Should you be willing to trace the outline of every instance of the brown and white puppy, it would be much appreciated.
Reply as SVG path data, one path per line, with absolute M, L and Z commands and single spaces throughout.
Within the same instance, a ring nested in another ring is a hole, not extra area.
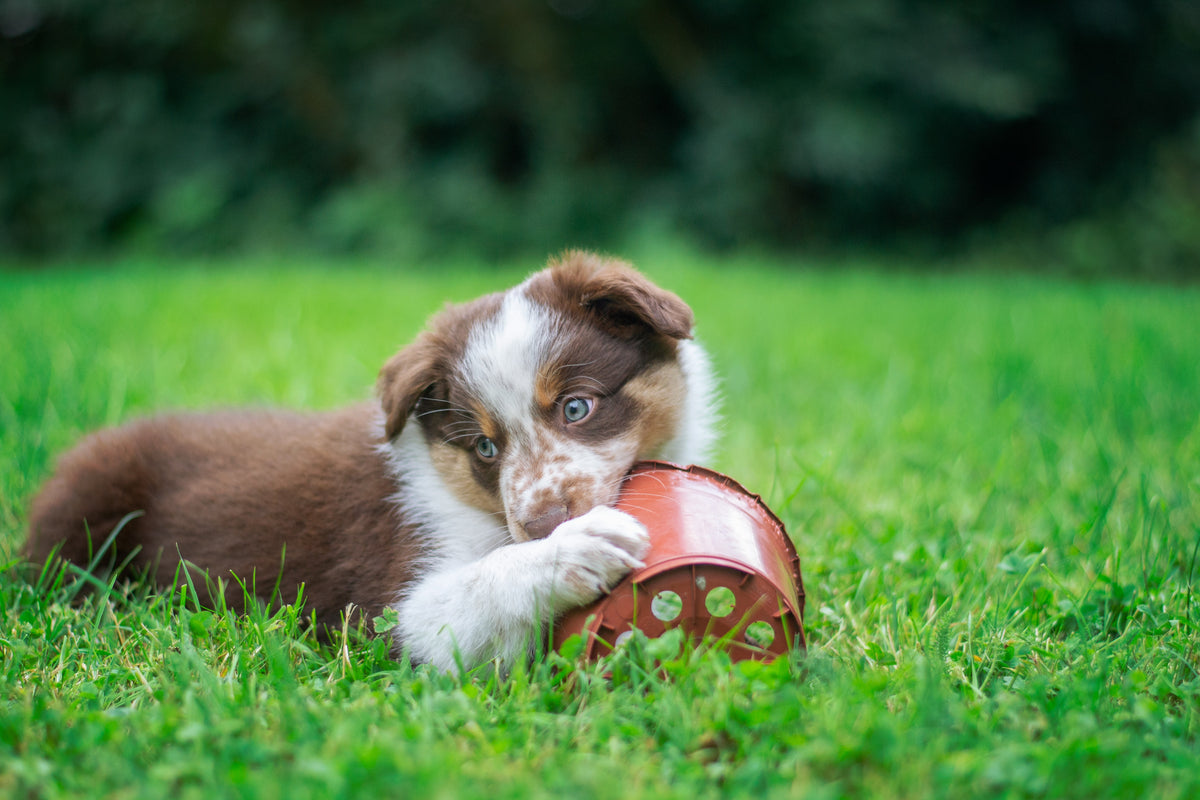
M 634 462 L 651 456 L 684 463 L 703 461 L 714 438 L 714 382 L 706 354 L 692 339 L 693 317 L 689 307 L 621 262 L 572 251 L 511 290 L 445 309 L 412 344 L 384 364 L 378 382 L 378 402 L 320 414 L 250 411 L 158 417 L 95 433 L 65 455 L 32 506 L 26 556 L 40 563 L 55 553 L 83 565 L 129 512 L 142 512 L 117 533 L 108 560 L 145 569 L 163 587 L 181 580 L 180 562 L 198 570 L 197 589 L 211 592 L 222 578 L 228 603 L 239 608 L 248 587 L 258 598 L 294 601 L 299 590 L 320 624 L 336 626 L 349 603 L 373 616 L 389 605 L 398 612 L 394 649 L 446 670 L 498 658 L 507 665 L 526 657 L 555 615 L 593 600 L 638 565 L 648 546 L 647 531 L 634 518 L 612 508 L 622 478 Z

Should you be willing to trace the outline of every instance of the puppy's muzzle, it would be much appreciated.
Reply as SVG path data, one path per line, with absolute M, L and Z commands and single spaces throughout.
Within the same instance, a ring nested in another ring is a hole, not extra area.
M 572 517 L 566 505 L 555 505 L 539 515 L 521 524 L 530 539 L 540 539 L 549 536 L 559 525 Z

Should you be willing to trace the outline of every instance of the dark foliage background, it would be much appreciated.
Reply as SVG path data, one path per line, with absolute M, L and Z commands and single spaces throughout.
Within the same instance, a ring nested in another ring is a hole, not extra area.
M 416 253 L 448 243 L 494 250 L 558 247 L 675 230 L 714 245 L 958 241 L 985 229 L 997 237 L 1054 229 L 1061 251 L 1145 271 L 1189 272 L 1200 252 L 1200 7 L 1194 0 L 841 0 L 837 3 L 637 0 L 449 0 L 441 2 L 274 0 L 0 0 L 0 248 L 30 254 L 121 245 L 204 251 L 301 243 L 335 251 L 375 248 Z

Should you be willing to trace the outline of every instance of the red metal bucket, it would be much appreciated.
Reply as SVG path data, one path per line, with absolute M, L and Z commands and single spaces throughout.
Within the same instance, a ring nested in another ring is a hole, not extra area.
M 638 518 L 649 530 L 651 545 L 642 568 L 628 576 L 597 603 L 568 612 L 558 622 L 554 645 L 559 648 L 573 633 L 584 635 L 584 657 L 593 658 L 609 652 L 634 627 L 653 637 L 678 627 L 697 639 L 712 637 L 729 651 L 733 659 L 772 659 L 805 644 L 802 624 L 805 598 L 798 555 L 781 522 L 762 502 L 733 479 L 702 467 L 683 467 L 657 460 L 637 463 L 626 479 L 615 507 Z

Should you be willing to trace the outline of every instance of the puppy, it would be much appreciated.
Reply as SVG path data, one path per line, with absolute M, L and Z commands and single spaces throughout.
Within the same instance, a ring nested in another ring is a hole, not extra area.
M 337 626 L 350 605 L 373 617 L 389 606 L 397 612 L 393 652 L 447 670 L 497 659 L 506 666 L 528 657 L 558 613 L 593 601 L 638 565 L 648 546 L 647 530 L 631 516 L 612 508 L 624 475 L 638 459 L 702 462 L 714 438 L 714 380 L 707 355 L 692 338 L 693 312 L 677 296 L 655 286 L 625 263 L 570 251 L 515 288 L 441 311 L 417 339 L 383 365 L 377 384 L 378 401 L 327 413 L 245 411 L 163 416 L 92 434 L 65 456 L 32 505 L 25 557 L 38 564 L 55 554 L 87 566 L 111 536 L 108 564 L 130 564 L 164 587 L 184 581 L 188 570 L 205 603 L 223 586 L 225 602 L 238 609 L 249 592 L 266 602 L 303 600 L 320 625 Z

